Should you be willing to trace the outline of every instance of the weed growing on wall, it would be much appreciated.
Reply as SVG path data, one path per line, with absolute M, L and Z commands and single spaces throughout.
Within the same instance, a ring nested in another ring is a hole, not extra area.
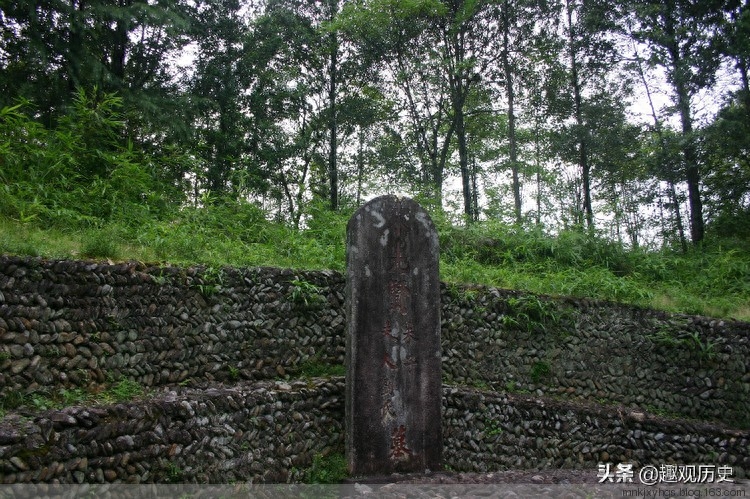
M 325 299 L 321 292 L 320 288 L 313 284 L 304 280 L 297 279 L 292 281 L 289 294 L 290 300 L 294 303 L 305 308 L 313 308 L 324 303 Z
M 129 379 L 122 379 L 103 393 L 104 398 L 111 398 L 115 401 L 124 401 L 133 399 L 144 394 L 145 390 L 139 383 Z
M 72 388 L 70 389 L 64 389 L 60 390 L 60 396 L 62 400 L 62 405 L 66 406 L 70 406 L 83 403 L 87 401 L 91 397 L 83 389 L 79 388 Z
M 503 430 L 498 421 L 494 420 L 491 420 L 486 423 L 485 428 L 485 433 L 488 437 L 492 437 L 497 436 L 503 433 Z
M 533 364 L 530 371 L 530 376 L 532 380 L 536 383 L 538 383 L 549 376 L 551 373 L 551 369 L 548 363 L 540 361 Z
M 192 285 L 198 289 L 201 294 L 204 298 L 208 298 L 216 294 L 221 289 L 221 285 L 223 285 L 224 279 L 224 270 L 219 268 L 209 266 L 204 268 L 202 276 L 202 282 Z
M 527 394 L 531 393 L 530 390 L 523 388 L 519 388 L 519 387 L 515 380 L 510 380 L 505 383 L 504 387 L 506 393 L 519 394 Z
M 712 362 L 716 357 L 717 352 L 716 349 L 717 344 L 709 339 L 703 341 L 697 332 L 693 332 L 688 334 L 684 341 L 688 347 L 697 357 L 701 365 Z
M 669 347 L 676 347 L 681 345 L 682 341 L 677 338 L 677 334 L 675 329 L 671 327 L 662 326 L 654 333 L 649 336 L 652 342 L 658 345 Z
M 540 299 L 539 297 L 532 295 L 528 295 L 515 298 L 508 298 L 507 303 L 509 311 L 509 319 L 506 321 L 530 332 L 538 330 L 546 333 L 547 325 L 554 326 L 559 324 L 560 317 L 553 302 Z
M 317 358 L 311 358 L 300 365 L 300 375 L 305 378 L 340 376 L 344 376 L 346 372 L 344 364 L 332 364 Z
M 15 391 L 9 393 L 0 399 L 0 415 L 10 410 L 40 411 L 54 409 L 59 409 L 70 406 L 86 404 L 98 404 L 130 401 L 147 393 L 140 384 L 130 379 L 122 379 L 116 382 L 112 381 L 104 390 L 89 391 L 81 388 L 61 388 L 54 393 L 43 389 L 27 394 Z
M 24 405 L 26 399 L 23 393 L 16 391 L 6 393 L 8 394 L 1 398 L 0 399 L 0 407 L 4 411 L 11 410 L 15 409 Z
M 452 299 L 469 304 L 474 302 L 481 292 L 478 289 L 455 283 L 446 283 L 446 290 L 448 294 Z
M 168 460 L 164 466 L 165 480 L 168 483 L 180 483 L 182 479 L 184 472 L 181 468 L 172 462 Z
M 316 454 L 313 459 L 312 465 L 307 471 L 305 478 L 305 483 L 316 484 L 332 484 L 339 483 L 348 476 L 346 460 L 344 455 L 340 453 L 333 453 L 325 456 L 321 454 Z
M 151 275 L 151 280 L 152 278 L 153 282 L 160 286 L 163 286 L 167 284 L 167 277 L 163 275 L 163 271 L 159 271 L 158 275 Z
M 688 349 L 701 366 L 709 364 L 716 359 L 717 351 L 717 343 L 708 339 L 703 340 L 698 332 L 692 331 L 691 332 L 679 331 L 678 326 L 674 326 L 668 327 L 664 326 L 648 337 L 655 344 L 668 348 Z
M 471 385 L 480 390 L 487 390 L 491 388 L 489 384 L 484 380 L 479 379 L 477 380 L 472 380 Z

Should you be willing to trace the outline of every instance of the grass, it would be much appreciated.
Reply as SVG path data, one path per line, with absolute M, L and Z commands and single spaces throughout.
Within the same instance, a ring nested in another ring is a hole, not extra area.
M 325 456 L 321 454 L 315 454 L 311 467 L 307 470 L 305 483 L 316 484 L 332 484 L 339 483 L 348 476 L 346 460 L 344 455 L 340 453 L 332 453 Z
M 75 258 L 80 256 L 81 239 L 79 234 L 49 228 L 45 229 L 0 217 L 0 253 L 11 254 L 26 256 L 42 256 L 50 258 Z
M 551 371 L 549 364 L 545 362 L 536 362 L 531 368 L 530 375 L 531 379 L 536 383 L 538 383 L 550 375 Z
M 340 376 L 344 376 L 346 373 L 345 365 L 341 364 L 333 364 L 325 362 L 315 358 L 313 358 L 301 364 L 300 369 L 300 375 L 305 378 Z
M 313 284 L 303 280 L 294 280 L 290 282 L 292 284 L 290 296 L 292 302 L 305 307 L 312 307 L 325 301 L 325 299 L 318 287 Z
M 132 400 L 145 394 L 145 389 L 137 382 L 127 379 L 122 379 L 118 381 L 112 381 L 102 390 L 90 391 L 79 388 L 61 388 L 53 393 L 43 390 L 27 394 L 23 394 L 19 392 L 12 392 L 0 399 L 0 418 L 9 410 L 23 409 L 33 411 L 41 411 L 61 408 L 78 405 L 108 404 Z
M 449 283 L 481 284 L 544 294 L 596 298 L 690 314 L 750 320 L 750 252 L 740 244 L 723 245 L 715 244 L 693 249 L 686 254 L 668 251 L 629 251 L 607 240 L 570 231 L 551 236 L 532 229 L 525 231 L 495 223 L 480 223 L 468 228 L 457 227 L 435 216 L 441 247 L 441 279 Z M 161 219 L 149 219 L 137 224 L 110 222 L 103 228 L 52 223 L 23 222 L 0 215 L 0 253 L 61 258 L 86 258 L 170 263 L 177 265 L 202 265 L 210 268 L 268 266 L 299 269 L 321 269 L 346 270 L 345 244 L 346 224 L 353 208 L 334 213 L 311 209 L 304 229 L 299 230 L 267 220 L 260 209 L 248 203 L 184 209 Z M 303 304 L 317 298 L 316 289 L 304 282 L 295 282 L 290 299 Z

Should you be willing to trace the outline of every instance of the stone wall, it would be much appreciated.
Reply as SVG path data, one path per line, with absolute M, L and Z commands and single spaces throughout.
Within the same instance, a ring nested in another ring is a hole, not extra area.
M 311 364 L 344 364 L 344 277 L 332 272 L 295 272 L 277 269 L 225 269 L 149 267 L 134 262 L 113 265 L 74 261 L 47 261 L 39 259 L 0 258 L 0 398 L 19 391 L 56 390 L 60 387 L 83 387 L 125 377 L 148 387 L 185 382 L 271 379 L 293 373 Z
M 40 413 L 31 418 L 7 417 L 0 424 L 0 483 L 224 483 L 236 481 L 259 483 L 301 482 L 315 455 L 343 451 L 344 380 L 339 379 L 303 382 L 262 382 L 201 390 L 184 388 L 162 392 L 144 400 L 123 404 L 94 407 L 73 407 Z
M 297 480 L 313 454 L 342 446 L 343 382 L 316 380 L 297 385 L 296 378 L 341 372 L 345 354 L 344 278 L 331 271 L 307 272 L 266 268 L 232 269 L 158 267 L 134 263 L 108 264 L 0 256 L 0 414 L 0 473 L 5 481 L 164 481 L 175 478 L 199 481 L 222 481 L 234 479 L 265 481 Z M 447 388 L 444 401 L 445 463 L 457 470 L 495 469 L 499 467 L 574 466 L 592 468 L 597 459 L 647 461 L 669 459 L 727 463 L 747 471 L 747 436 L 750 425 L 750 323 L 675 315 L 616 304 L 539 296 L 489 288 L 441 286 L 443 378 Z M 151 400 L 130 404 L 16 414 L 17 407 L 30 409 L 34 395 L 54 398 L 65 390 L 100 391 L 120 380 L 129 380 L 156 393 Z M 673 421 L 672 415 L 721 423 L 737 430 Z M 646 414 L 644 422 L 616 423 L 629 413 Z M 579 409 L 580 400 L 596 404 L 605 414 Z M 284 415 L 278 423 L 265 418 L 271 406 Z M 254 437 L 237 443 L 229 438 L 238 432 Z M 236 407 L 223 400 L 234 390 Z M 483 395 L 457 385 L 483 389 Z M 322 431 L 326 438 L 312 438 Z
M 7 407 L 19 393 L 75 387 L 87 388 L 126 377 L 146 387 L 207 381 L 260 380 L 287 377 L 322 366 L 343 365 L 345 349 L 344 278 L 331 271 L 307 272 L 267 268 L 229 269 L 150 267 L 139 263 L 107 264 L 27 258 L 0 257 L 0 399 Z M 442 286 L 442 340 L 444 381 L 501 390 L 620 404 L 659 413 L 725 422 L 736 427 L 750 428 L 750 323 L 677 315 L 616 304 L 577 299 L 557 299 L 490 288 Z
M 230 388 L 166 390 L 142 401 L 99 407 L 71 407 L 58 411 L 46 411 L 27 418 L 8 416 L 0 424 L 0 483 L 225 483 L 230 482 L 281 483 L 302 481 L 316 454 L 344 453 L 344 379 L 340 377 L 299 382 L 242 382 Z M 750 471 L 750 434 L 706 424 L 664 420 L 637 413 L 623 413 L 611 407 L 591 407 L 456 387 L 443 388 L 444 466 L 455 471 L 476 471 L 567 467 L 588 470 L 595 476 L 599 462 L 627 462 L 635 465 L 708 463 L 731 466 L 737 479 Z
M 508 469 L 541 469 L 574 468 L 596 470 L 598 463 L 632 463 L 635 469 L 645 465 L 678 464 L 710 464 L 731 466 L 739 477 L 746 476 L 750 469 L 750 431 L 734 430 L 721 426 L 689 420 L 670 419 L 610 406 L 587 403 L 574 403 L 553 399 L 450 387 L 445 390 L 444 413 L 443 421 L 446 445 L 446 463 L 458 470 L 485 471 Z
M 654 413 L 718 421 L 742 428 L 750 429 L 750 323 L 672 314 L 619 304 L 567 298 L 556 299 L 491 288 L 462 288 L 449 286 L 442 298 L 443 369 L 446 381 L 490 387 L 498 390 L 594 401 L 640 408 Z

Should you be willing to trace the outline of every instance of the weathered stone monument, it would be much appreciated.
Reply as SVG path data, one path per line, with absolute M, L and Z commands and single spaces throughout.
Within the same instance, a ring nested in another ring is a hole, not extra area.
M 373 199 L 358 210 L 350 219 L 347 230 L 346 447 L 349 472 L 354 475 L 375 475 L 396 472 L 420 472 L 439 469 L 442 456 L 441 408 L 440 294 L 439 289 L 439 247 L 437 233 L 427 213 L 413 200 L 389 195 Z

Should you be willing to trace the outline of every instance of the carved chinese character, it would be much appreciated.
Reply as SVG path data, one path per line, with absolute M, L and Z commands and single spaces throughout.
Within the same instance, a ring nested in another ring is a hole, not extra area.
M 404 331 L 403 338 L 408 340 L 413 341 L 415 340 L 413 328 L 413 326 L 410 322 L 406 327 Z
M 393 429 L 392 436 L 390 456 L 392 459 L 401 460 L 406 459 L 413 454 L 406 444 L 406 434 L 405 436 L 406 429 L 404 425 L 401 425 Z
M 397 243 L 394 248 L 394 252 L 389 258 L 391 262 L 391 266 L 390 270 L 394 272 L 399 273 L 406 269 L 406 264 L 404 261 L 401 245 Z
M 384 326 L 382 333 L 384 337 L 387 337 L 393 339 L 398 339 L 398 329 L 394 335 L 390 320 L 387 320 Z
M 396 413 L 393 402 L 394 392 L 394 385 L 392 379 L 386 379 L 381 394 L 383 402 L 381 409 L 381 419 L 386 426 L 396 419 Z
M 390 303 L 394 310 L 401 316 L 407 316 L 408 285 L 405 282 L 392 280 L 388 284 Z
M 383 407 L 381 409 L 381 418 L 384 425 L 386 425 L 395 420 L 396 415 L 393 406 L 392 399 L 390 398 L 385 399 Z
M 384 365 L 390 369 L 396 369 L 397 365 L 395 361 L 386 353 L 383 359 Z
M 417 364 L 415 357 L 411 355 L 408 355 L 404 358 L 402 358 L 402 366 L 407 367 L 411 367 Z

